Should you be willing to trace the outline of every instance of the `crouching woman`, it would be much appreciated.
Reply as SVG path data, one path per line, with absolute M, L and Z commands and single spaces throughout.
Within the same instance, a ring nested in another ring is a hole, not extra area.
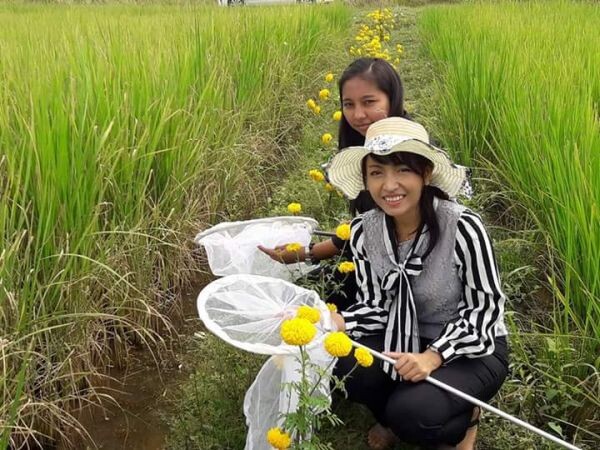
M 483 401 L 488 401 L 497 393 L 508 373 L 506 330 L 503 318 L 505 296 L 501 289 L 499 275 L 491 241 L 479 216 L 450 199 L 457 196 L 467 184 L 465 168 L 452 163 L 446 153 L 429 144 L 428 134 L 421 125 L 402 118 L 393 117 L 379 121 L 369 127 L 364 146 L 348 148 L 335 156 L 328 167 L 330 182 L 352 199 L 366 187 L 378 207 L 354 219 L 351 226 L 351 247 L 358 286 L 357 302 L 340 314 L 333 314 L 337 326 L 356 340 L 395 359 L 395 365 L 385 363 L 355 370 L 346 383 L 349 399 L 367 405 L 378 422 L 369 432 L 368 441 L 372 449 L 389 448 L 398 439 L 431 448 L 456 448 L 463 450 L 474 448 L 479 410 L 466 401 L 422 380 L 429 375 Z M 339 376 L 349 373 L 355 362 L 342 357 L 338 362 L 335 372 Z

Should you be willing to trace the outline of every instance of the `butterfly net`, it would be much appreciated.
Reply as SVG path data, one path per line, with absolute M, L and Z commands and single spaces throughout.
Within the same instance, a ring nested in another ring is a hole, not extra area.
M 244 411 L 248 428 L 245 450 L 270 450 L 265 435 L 270 428 L 281 425 L 281 414 L 295 411 L 298 399 L 295 392 L 285 388 L 288 383 L 299 381 L 300 373 L 299 348 L 285 344 L 280 335 L 280 328 L 284 321 L 295 316 L 298 307 L 308 305 L 319 309 L 321 320 L 317 325 L 317 336 L 305 347 L 311 362 L 330 371 L 332 358 L 324 349 L 323 340 L 332 327 L 331 318 L 328 308 L 315 292 L 305 289 L 283 280 L 254 275 L 240 274 L 225 277 L 212 282 L 202 290 L 198 297 L 197 305 L 200 317 L 209 330 L 228 343 L 244 350 L 261 354 L 272 355 L 263 366 L 247 392 L 244 401 Z M 329 383 L 313 369 L 307 375 L 314 385 L 320 380 L 317 391 L 330 399 Z
M 215 275 L 222 276 L 237 274 L 248 274 L 263 275 L 288 280 L 292 280 L 311 270 L 310 266 L 300 263 L 286 265 L 273 260 L 257 248 L 260 245 L 269 248 L 291 243 L 298 243 L 302 246 L 308 246 L 311 240 L 311 235 L 319 224 L 314 219 L 306 217 L 296 217 L 286 216 L 251 220 L 247 221 L 222 223 L 200 233 L 196 236 L 195 241 L 204 247 L 211 270 Z

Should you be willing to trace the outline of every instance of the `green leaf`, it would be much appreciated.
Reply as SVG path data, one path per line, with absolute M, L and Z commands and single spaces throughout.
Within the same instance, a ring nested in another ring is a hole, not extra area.
M 548 422 L 548 426 L 556 433 L 560 436 L 562 437 L 563 435 L 562 427 L 557 423 L 555 422 Z

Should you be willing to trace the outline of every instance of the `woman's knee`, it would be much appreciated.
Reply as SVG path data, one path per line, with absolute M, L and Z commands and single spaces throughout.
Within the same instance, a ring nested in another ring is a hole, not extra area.
M 447 394 L 432 386 L 426 385 L 413 385 L 395 393 L 390 397 L 385 409 L 385 418 L 388 425 L 401 439 L 409 442 L 429 444 L 442 443 L 453 443 L 464 430 L 460 430 L 455 426 L 447 426 L 456 423 L 457 416 L 464 415 L 465 429 L 469 415 L 469 411 L 459 412 Z

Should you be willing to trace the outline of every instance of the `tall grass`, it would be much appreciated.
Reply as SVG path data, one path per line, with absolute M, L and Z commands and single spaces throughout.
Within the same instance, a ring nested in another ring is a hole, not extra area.
M 292 136 L 303 104 L 296 93 L 323 69 L 314 65 L 315 57 L 335 43 L 350 21 L 350 12 L 342 6 L 229 9 L 208 7 L 112 6 L 93 7 L 0 5 L 0 239 L 0 446 L 56 438 L 65 428 L 77 426 L 69 411 L 95 398 L 98 377 L 104 365 L 125 360 L 128 345 L 162 343 L 170 331 L 168 295 L 189 279 L 193 261 L 187 243 L 200 222 L 213 220 L 218 213 L 248 214 L 257 203 L 275 167 L 281 168 L 280 144 Z
M 577 424 L 598 427 L 597 399 L 600 341 L 600 166 L 600 127 L 599 123 L 600 79 L 597 74 L 600 63 L 600 9 L 595 4 L 561 1 L 534 2 L 492 2 L 431 9 L 422 15 L 421 29 L 440 72 L 440 124 L 445 140 L 463 162 L 487 168 L 508 194 L 510 201 L 524 206 L 551 248 L 546 262 L 547 283 L 555 299 L 546 356 L 557 361 L 556 370 L 577 365 L 577 380 L 563 378 L 586 398 L 570 410 L 570 419 Z M 573 345 L 577 351 L 558 355 L 563 336 L 571 336 L 567 346 Z M 589 410 L 582 414 L 581 407 L 587 402 Z

